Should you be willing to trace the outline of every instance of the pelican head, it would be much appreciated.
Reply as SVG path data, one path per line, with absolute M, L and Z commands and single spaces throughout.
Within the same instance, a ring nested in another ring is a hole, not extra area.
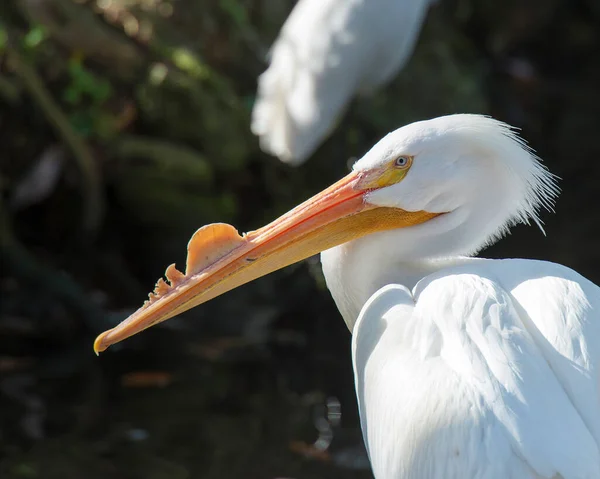
M 388 181 L 365 195 L 365 201 L 376 206 L 397 208 L 407 211 L 426 211 L 446 214 L 434 222 L 436 231 L 431 231 L 431 224 L 426 227 L 431 237 L 439 237 L 443 232 L 459 228 L 451 244 L 441 248 L 438 241 L 432 245 L 436 250 L 425 252 L 421 246 L 421 255 L 430 256 L 461 254 L 473 254 L 502 236 L 513 224 L 534 222 L 541 228 L 539 217 L 540 208 L 551 210 L 558 191 L 554 178 L 509 125 L 485 116 L 466 114 L 456 114 L 410 124 L 390 133 L 379 142 L 361 159 L 355 163 L 353 170 L 358 173 L 387 168 L 389 176 L 405 162 L 408 170 L 401 181 Z
M 240 236 L 232 226 L 223 224 L 208 225 L 196 231 L 189 243 L 185 274 L 170 265 L 166 272 L 167 281 L 160 279 L 144 305 L 121 324 L 99 336 L 94 345 L 96 352 L 105 350 L 108 346 L 252 280 L 318 253 L 345 244 L 368 241 L 377 236 L 404 246 L 397 249 L 407 260 L 459 254 L 471 254 L 498 238 L 514 223 L 534 221 L 539 224 L 538 213 L 540 207 L 551 208 L 557 189 L 551 175 L 508 125 L 484 116 L 463 114 L 443 117 L 411 124 L 388 134 L 355 164 L 350 174 L 263 228 Z

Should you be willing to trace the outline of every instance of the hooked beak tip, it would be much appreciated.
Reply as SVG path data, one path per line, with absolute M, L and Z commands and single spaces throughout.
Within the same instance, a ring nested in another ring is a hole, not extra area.
M 106 331 L 97 336 L 97 337 L 94 342 L 93 348 L 96 355 L 98 357 L 100 352 L 104 352 L 109 346 L 105 344 L 105 339 L 108 334 L 112 331 L 112 329 L 107 331 Z

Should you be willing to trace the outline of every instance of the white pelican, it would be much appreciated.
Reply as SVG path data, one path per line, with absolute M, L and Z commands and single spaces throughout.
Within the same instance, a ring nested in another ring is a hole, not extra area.
M 572 270 L 549 262 L 516 259 L 490 260 L 468 257 L 500 237 L 513 223 L 537 221 L 539 207 L 550 208 L 557 193 L 553 177 L 508 126 L 492 119 L 475 115 L 454 115 L 411 124 L 389 134 L 356 163 L 351 174 L 263 228 L 240 237 L 230 225 L 216 224 L 199 229 L 189 242 L 186 274 L 170 266 L 165 273 L 171 285 L 161 279 L 146 304 L 120 325 L 96 338 L 97 351 L 244 283 L 320 251 L 327 284 L 352 334 L 353 361 L 362 430 L 376 479 L 600 479 L 600 288 Z
M 252 116 L 251 131 L 259 136 L 261 149 L 294 166 L 304 162 L 330 133 L 346 105 L 357 92 L 365 93 L 377 89 L 391 80 L 408 60 L 413 50 L 428 7 L 434 0 L 299 0 L 285 23 L 270 52 L 270 67 L 259 77 L 257 97 Z

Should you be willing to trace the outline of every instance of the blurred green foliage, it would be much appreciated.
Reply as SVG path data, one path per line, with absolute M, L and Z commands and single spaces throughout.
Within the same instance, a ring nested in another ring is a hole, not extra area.
M 110 136 L 111 131 L 110 124 L 107 120 L 102 107 L 109 99 L 113 93 L 112 85 L 108 79 L 99 76 L 85 67 L 80 56 L 72 56 L 67 63 L 68 83 L 62 94 L 62 98 L 67 105 L 75 111 L 70 116 L 71 124 L 77 133 L 84 137 L 95 135 L 102 137 Z
M 40 45 L 47 37 L 47 36 L 44 30 L 41 26 L 34 26 L 23 36 L 23 44 L 25 48 L 30 49 L 34 49 L 40 46 Z

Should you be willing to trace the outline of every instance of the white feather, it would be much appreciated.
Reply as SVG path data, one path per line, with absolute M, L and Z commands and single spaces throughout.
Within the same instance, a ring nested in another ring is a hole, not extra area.
M 392 187 L 374 191 L 370 197 L 371 201 L 382 205 L 399 207 L 410 210 L 446 211 L 449 206 L 455 211 L 459 205 L 463 210 L 470 209 L 469 215 L 479 215 L 482 207 L 489 224 L 479 223 L 477 233 L 472 235 L 478 242 L 477 246 L 462 252 L 471 254 L 502 237 L 510 227 L 518 223 L 529 224 L 531 219 L 542 229 L 539 213 L 541 207 L 552 212 L 554 202 L 559 190 L 556 184 L 556 177 L 548 171 L 524 140 L 518 137 L 513 127 L 487 116 L 468 114 L 456 114 L 413 123 L 388 134 L 354 165 L 354 170 L 369 169 L 385 163 L 400 155 L 414 156 L 416 160 L 406 181 Z M 487 238 L 481 242 L 481 234 L 486 234 Z M 432 181 L 436 182 L 436 188 L 432 188 Z M 420 188 L 420 194 L 414 194 Z
M 563 304 L 580 303 L 583 291 L 596 299 L 593 307 L 600 308 L 600 289 L 567 268 L 549 263 L 506 260 L 502 261 L 481 261 L 442 270 L 421 280 L 412 293 L 403 286 L 389 285 L 374 294 L 365 305 L 358 319 L 353 337 L 353 355 L 357 393 L 364 435 L 376 479 L 428 478 L 433 479 L 529 479 L 539 478 L 590 479 L 600 477 L 600 454 L 598 448 L 598 357 L 600 350 L 598 323 L 581 328 L 580 319 L 590 316 L 591 306 L 567 316 L 562 303 L 555 312 L 549 308 L 544 317 L 528 314 L 526 306 L 543 304 L 539 292 L 549 296 L 559 293 Z M 553 288 L 545 280 L 526 279 L 533 274 L 553 274 Z M 574 278 L 580 286 L 567 295 L 562 294 Z M 526 278 L 514 278 L 514 270 L 527 271 Z M 544 336 L 544 330 L 562 333 Z M 561 372 L 556 371 L 557 362 L 562 362 Z
M 389 81 L 406 62 L 413 49 L 430 0 L 300 0 L 286 21 L 271 51 L 269 68 L 259 77 L 257 97 L 252 116 L 251 130 L 259 136 L 262 149 L 291 164 L 299 164 L 308 158 L 334 127 L 345 106 L 357 92 L 374 89 Z

